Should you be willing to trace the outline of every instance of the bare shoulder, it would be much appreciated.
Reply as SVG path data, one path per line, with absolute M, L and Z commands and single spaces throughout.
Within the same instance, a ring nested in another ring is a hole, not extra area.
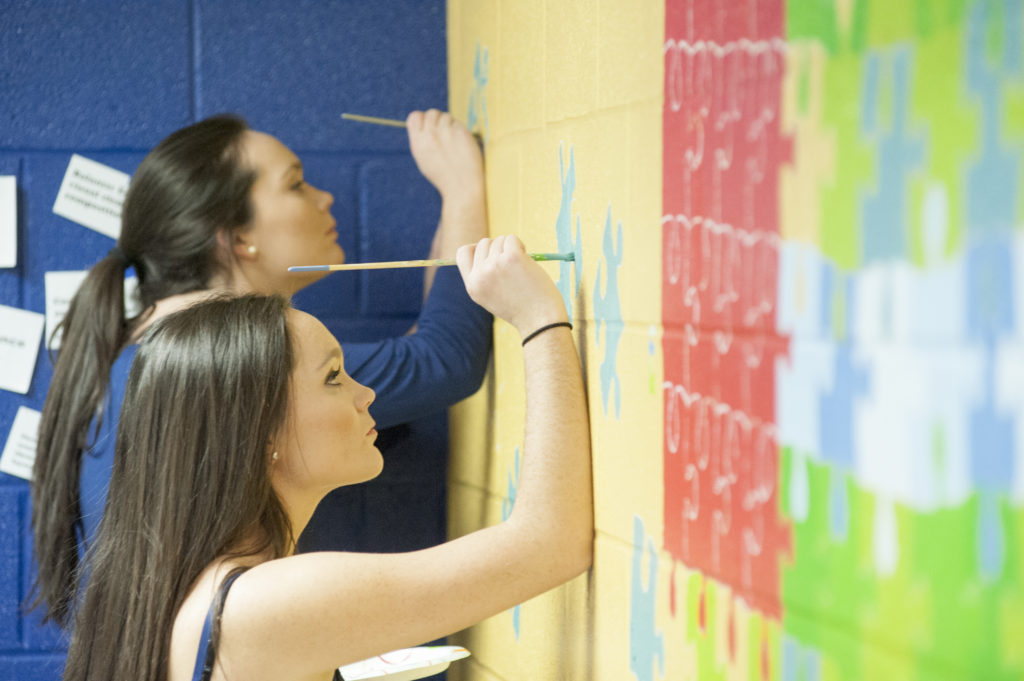
M 210 565 L 196 580 L 182 604 L 175 618 L 171 637 L 168 681 L 191 681 L 203 628 L 217 589 L 232 570 L 240 565 L 233 562 L 219 561 Z

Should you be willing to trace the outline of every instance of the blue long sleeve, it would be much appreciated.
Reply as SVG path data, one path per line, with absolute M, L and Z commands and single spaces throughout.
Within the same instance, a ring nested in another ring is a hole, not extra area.
M 438 268 L 430 293 L 418 320 L 416 332 L 405 336 L 364 343 L 343 343 L 346 370 L 352 377 L 376 390 L 376 399 L 370 410 L 380 429 L 415 420 L 423 416 L 440 411 L 473 394 L 482 383 L 491 347 L 492 316 L 469 298 L 457 269 L 453 267 Z

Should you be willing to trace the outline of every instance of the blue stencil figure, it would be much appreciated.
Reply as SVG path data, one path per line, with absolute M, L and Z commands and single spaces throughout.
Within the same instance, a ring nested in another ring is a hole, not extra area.
M 862 130 L 869 138 L 877 139 L 878 167 L 876 191 L 864 198 L 862 206 L 862 250 L 864 263 L 882 260 L 906 259 L 908 254 L 909 228 L 909 177 L 912 171 L 923 164 L 924 146 L 920 136 L 912 136 L 909 131 L 912 60 L 910 48 L 901 47 L 891 51 L 891 85 L 892 119 L 889 127 L 879 120 L 879 101 L 881 93 L 880 54 L 870 54 L 866 60 L 863 94 Z
M 604 261 L 607 266 L 603 296 L 601 293 L 602 263 L 598 264 L 593 296 L 596 342 L 600 347 L 602 324 L 605 329 L 605 355 L 600 368 L 602 401 L 605 414 L 607 414 L 609 397 L 614 384 L 615 418 L 620 418 L 621 384 L 617 371 L 617 353 L 623 330 L 623 324 L 618 282 L 618 268 L 622 265 L 623 252 L 622 222 L 617 223 L 617 250 L 613 244 L 611 228 L 611 205 L 607 212 L 603 241 Z
M 979 574 L 984 578 L 991 581 L 996 580 L 1002 572 L 1004 559 L 1004 531 L 1000 515 L 1001 511 L 998 499 L 995 494 L 982 494 L 979 499 L 978 531 L 976 538 L 976 548 L 978 555 L 978 566 Z
M 474 84 L 469 97 L 467 117 L 467 127 L 470 131 L 479 132 L 485 144 L 489 135 L 489 126 L 485 96 L 488 77 L 488 71 L 489 59 L 488 48 L 484 47 L 482 51 L 479 43 L 477 43 L 475 57 L 473 75 Z
M 820 655 L 814 649 L 801 646 L 798 640 L 788 635 L 784 635 L 782 655 L 782 681 L 818 681 L 821 677 L 821 662 Z
M 559 275 L 557 286 L 563 297 L 570 320 L 574 318 L 573 313 L 573 304 L 576 293 L 579 288 L 582 272 L 582 247 L 580 233 L 580 220 L 577 214 L 575 239 L 573 239 L 571 210 L 576 181 L 575 174 L 574 149 L 570 146 L 570 159 L 568 171 L 564 168 L 562 148 L 559 147 L 559 174 L 561 185 L 561 199 L 559 211 L 556 221 L 557 252 L 573 252 L 575 256 L 574 262 L 559 261 Z M 576 277 L 571 281 L 573 270 Z
M 966 170 L 966 188 L 967 230 L 976 233 L 990 234 L 1013 229 L 1015 204 L 1018 195 L 1021 155 L 1018 146 L 1002 146 L 1003 134 L 1001 123 L 1004 104 L 1004 84 L 1021 76 L 1022 48 L 1020 31 L 1012 28 L 1022 26 L 1022 0 L 982 0 L 971 5 L 968 17 L 966 35 L 967 82 L 969 90 L 979 102 L 981 113 L 981 145 L 979 157 Z M 1002 31 L 1001 53 L 993 56 L 987 48 L 986 31 L 993 18 Z M 1002 11 L 1001 16 L 992 14 Z
M 822 393 L 819 402 L 819 423 L 828 425 L 820 429 L 819 451 L 824 459 L 832 463 L 829 490 L 829 515 L 831 533 L 838 538 L 846 538 L 849 524 L 849 504 L 846 474 L 854 471 L 854 410 L 857 400 L 869 393 L 869 376 L 867 371 L 853 360 L 852 346 L 848 340 L 836 339 L 834 360 L 834 380 L 830 391 Z M 851 313 L 856 307 L 853 280 L 838 273 L 830 264 L 822 269 L 821 328 L 829 328 L 832 324 L 834 293 L 841 286 L 846 300 L 843 328 L 851 328 Z
M 996 348 L 1001 336 L 1011 335 L 1015 326 L 1013 293 L 1015 286 L 1012 259 L 1014 216 L 1020 178 L 1021 154 L 1018 147 L 1003 144 L 1002 116 L 1005 84 L 1022 76 L 1022 49 L 1020 32 L 1010 27 L 1020 26 L 1024 12 L 1022 0 L 980 0 L 972 4 L 968 13 L 965 50 L 968 90 L 978 102 L 981 113 L 980 153 L 968 166 L 966 176 L 967 248 L 967 274 L 968 300 L 973 301 L 967 312 L 968 336 L 984 347 L 985 379 L 982 401 L 970 414 L 971 481 L 980 492 L 977 543 L 979 573 L 993 579 L 1003 571 L 1004 537 L 997 497 L 1009 492 L 1014 473 L 1014 425 L 1012 415 L 999 413 L 995 397 Z M 999 42 L 991 43 L 985 39 L 990 26 L 1001 32 Z
M 638 516 L 634 516 L 634 533 L 630 609 L 630 668 L 638 681 L 654 681 L 654 662 L 657 657 L 659 674 L 664 675 L 665 662 L 663 634 L 656 631 L 655 622 L 656 591 L 658 556 L 653 540 L 647 538 L 648 560 L 647 589 L 643 589 L 643 578 L 641 574 L 645 531 L 642 519 Z
M 521 457 L 518 445 L 515 450 L 514 469 L 514 474 L 510 472 L 507 478 L 507 498 L 502 500 L 502 521 L 507 520 L 511 515 L 515 502 L 520 476 L 520 463 Z M 521 605 L 516 605 L 513 609 L 513 625 L 517 642 L 520 636 L 520 621 Z
M 869 392 L 868 372 L 853 360 L 852 344 L 846 339 L 836 339 L 834 361 L 834 380 L 830 390 L 822 393 L 819 405 L 819 423 L 828 425 L 820 429 L 819 451 L 826 460 L 845 471 L 852 472 L 854 468 L 853 418 L 855 401 Z M 821 301 L 822 328 L 829 328 L 832 322 L 834 290 L 843 290 L 843 296 L 846 301 L 844 328 L 852 328 L 852 310 L 856 309 L 853 279 L 837 273 L 834 266 L 823 267 L 821 283 L 822 288 Z
M 971 480 L 980 492 L 977 543 L 979 573 L 985 578 L 995 579 L 1002 573 L 1004 559 L 1004 531 L 998 506 L 998 497 L 1009 492 L 1014 469 L 1013 454 L 1015 450 L 1014 425 L 1012 416 L 1000 414 L 995 402 L 994 385 L 996 366 L 994 341 L 986 343 L 985 360 L 985 383 L 984 402 L 971 411 L 969 423 Z

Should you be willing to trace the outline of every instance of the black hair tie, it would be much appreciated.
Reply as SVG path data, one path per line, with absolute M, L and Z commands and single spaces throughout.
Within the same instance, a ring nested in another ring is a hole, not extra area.
M 119 247 L 115 245 L 108 253 L 108 257 L 113 257 L 121 264 L 123 268 L 127 268 L 133 264 L 133 260 L 127 257 Z
M 571 323 L 566 321 L 562 321 L 553 323 L 543 326 L 526 336 L 521 342 L 524 347 L 527 343 L 538 335 L 548 330 L 559 327 L 566 327 L 571 330 L 573 328 Z

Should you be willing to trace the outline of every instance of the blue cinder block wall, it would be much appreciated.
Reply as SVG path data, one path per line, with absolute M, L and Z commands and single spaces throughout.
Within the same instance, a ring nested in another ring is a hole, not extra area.
M 78 153 L 131 174 L 145 153 L 169 132 L 212 114 L 229 110 L 245 116 L 253 128 L 275 134 L 300 156 L 310 182 L 335 194 L 334 213 L 349 260 L 424 257 L 440 210 L 436 192 L 417 174 L 403 131 L 344 122 L 338 115 L 350 111 L 402 118 L 410 109 L 447 106 L 444 0 L 231 0 L 107 0 L 47 2 L 5 0 L 0 6 L 0 174 L 18 177 L 18 267 L 0 270 L 0 303 L 44 313 L 44 272 L 87 269 L 113 246 L 112 239 L 53 214 L 52 206 L 71 153 Z M 65 642 L 59 632 L 19 613 L 31 579 L 30 499 L 27 482 L 0 473 L 0 680 L 51 681 L 60 677 Z M 422 295 L 422 273 L 410 272 L 335 275 L 300 293 L 295 303 L 325 320 L 342 322 L 350 341 L 403 332 L 415 317 Z M 28 395 L 0 391 L 0 442 L 4 441 L 20 404 L 41 410 L 52 371 L 43 348 Z

